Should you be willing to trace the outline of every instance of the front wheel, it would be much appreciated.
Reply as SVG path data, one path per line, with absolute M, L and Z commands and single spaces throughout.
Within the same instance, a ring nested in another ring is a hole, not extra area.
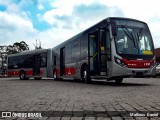
M 121 84 L 123 80 L 123 78 L 119 77 L 121 78 L 116 78 L 115 80 L 116 84 Z
M 87 65 L 83 67 L 82 66 L 81 77 L 82 81 L 83 81 L 87 84 L 91 83 L 91 79 L 89 73 L 88 66 Z
M 27 79 L 26 76 L 25 71 L 20 71 L 20 75 L 19 73 L 20 80 L 24 80 Z

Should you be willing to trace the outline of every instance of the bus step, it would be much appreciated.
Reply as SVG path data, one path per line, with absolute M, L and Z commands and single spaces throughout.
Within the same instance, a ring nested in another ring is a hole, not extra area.
M 95 75 L 97 76 L 89 76 L 93 79 L 107 79 L 109 77 L 105 76 Z

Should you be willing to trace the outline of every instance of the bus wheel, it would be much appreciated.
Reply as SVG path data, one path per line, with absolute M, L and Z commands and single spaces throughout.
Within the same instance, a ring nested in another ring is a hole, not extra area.
M 64 78 L 57 78 L 57 73 L 56 69 L 54 69 L 53 74 L 54 81 L 55 80 L 62 80 Z
M 83 67 L 82 66 L 81 77 L 82 81 L 83 81 L 88 84 L 92 82 L 91 81 L 89 74 L 88 67 L 87 65 Z
M 26 78 L 26 76 L 25 71 L 21 71 L 19 76 L 21 80 L 25 80 Z
M 116 84 L 121 84 L 123 80 L 123 78 L 119 77 L 121 78 L 116 78 L 115 80 Z
M 56 69 L 54 69 L 53 74 L 53 76 L 54 80 L 58 78 L 57 77 Z

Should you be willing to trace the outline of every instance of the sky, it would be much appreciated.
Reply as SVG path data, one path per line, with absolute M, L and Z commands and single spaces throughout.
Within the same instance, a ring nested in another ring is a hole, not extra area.
M 41 42 L 42 48 L 51 48 L 59 44 L 84 30 L 102 20 L 108 17 L 124 17 L 136 19 L 143 21 L 147 23 L 150 29 L 154 42 L 156 48 L 160 47 L 160 14 L 159 10 L 160 0 L 0 0 L 0 45 L 11 45 L 15 42 L 25 41 L 29 45 L 30 49 L 34 49 L 35 43 L 36 45 L 36 40 Z

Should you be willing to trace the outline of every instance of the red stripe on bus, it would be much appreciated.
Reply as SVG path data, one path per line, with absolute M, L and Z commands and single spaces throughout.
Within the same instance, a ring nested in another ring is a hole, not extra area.
M 150 68 L 151 66 L 154 62 L 154 60 L 149 61 L 147 60 L 127 60 L 123 58 L 122 57 L 122 61 L 129 67 L 127 68 Z
M 8 76 L 19 76 L 19 71 L 9 71 L 8 74 Z
M 8 74 L 8 76 L 19 76 L 19 71 L 9 71 Z M 26 77 L 27 76 L 32 76 L 33 75 L 33 71 L 31 70 L 25 70 Z M 40 76 L 44 75 L 43 74 L 43 71 L 41 69 L 40 71 Z
M 40 76 L 44 75 L 43 74 L 43 72 L 40 68 Z
M 60 69 L 56 69 L 58 70 L 56 72 L 59 77 L 60 75 Z
M 74 75 L 75 73 L 75 68 L 73 67 L 69 68 L 65 68 L 65 75 Z
M 30 76 L 33 75 L 33 71 L 31 70 L 27 70 L 29 71 L 25 71 L 25 74 Z
M 73 75 L 76 73 L 76 69 L 73 67 L 67 67 L 69 68 L 65 68 L 65 74 L 66 76 Z M 56 69 L 58 70 L 56 71 L 58 76 L 60 76 L 60 69 Z

